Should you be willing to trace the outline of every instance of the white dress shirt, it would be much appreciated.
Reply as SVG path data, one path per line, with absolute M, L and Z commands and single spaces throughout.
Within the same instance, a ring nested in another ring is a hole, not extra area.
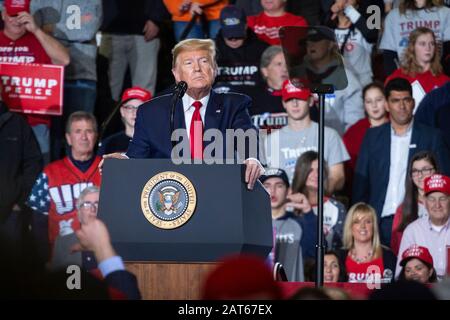
M 405 182 L 407 170 L 409 149 L 413 146 L 410 146 L 412 131 L 412 122 L 404 135 L 397 135 L 391 126 L 390 166 L 389 171 L 389 180 L 384 204 L 381 215 L 382 218 L 393 215 L 403 200 L 405 192 Z
M 200 113 L 202 120 L 204 126 L 205 124 L 205 117 L 207 105 L 210 97 L 210 94 L 204 97 L 199 100 L 194 99 L 187 94 L 185 94 L 182 99 L 184 113 L 185 119 L 186 129 L 189 140 L 190 138 L 190 127 L 193 115 L 195 109 L 192 105 L 195 101 L 199 101 L 203 104 L 202 105 L 200 109 Z
M 191 105 L 196 101 L 200 101 L 202 104 L 200 111 L 201 119 L 202 117 L 203 126 L 205 126 L 205 117 L 207 105 L 210 97 L 210 94 L 204 97 L 199 100 L 197 100 L 191 97 L 187 94 L 185 94 L 182 99 L 184 113 L 185 119 L 186 130 L 188 138 L 190 139 L 190 127 L 193 115 L 193 114 L 196 108 Z M 246 160 L 255 160 L 259 165 L 262 172 L 264 173 L 264 169 L 258 159 L 250 157 Z

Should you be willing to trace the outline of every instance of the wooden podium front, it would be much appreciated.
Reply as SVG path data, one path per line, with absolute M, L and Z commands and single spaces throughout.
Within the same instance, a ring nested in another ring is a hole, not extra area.
M 216 265 L 216 263 L 178 263 L 156 262 L 127 262 L 126 265 L 127 270 L 133 273 L 137 278 L 143 300 L 195 300 L 200 299 L 202 287 L 204 281 L 207 275 Z

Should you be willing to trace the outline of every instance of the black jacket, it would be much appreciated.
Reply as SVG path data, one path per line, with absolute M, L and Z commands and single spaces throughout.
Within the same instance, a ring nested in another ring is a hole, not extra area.
M 230 91 L 242 93 L 247 95 L 252 94 L 252 90 L 263 81 L 260 72 L 260 58 L 264 51 L 269 46 L 264 41 L 259 40 L 252 30 L 248 28 L 246 40 L 241 47 L 234 49 L 230 47 L 226 44 L 220 30 L 215 41 L 217 49 L 217 56 L 218 72 L 216 78 L 215 90 L 220 89 L 226 87 Z
M 166 19 L 170 19 L 170 16 L 166 8 L 161 0 L 133 0 L 132 2 L 127 0 L 103 0 L 103 21 L 100 30 L 106 33 L 137 35 L 143 35 L 143 29 L 147 20 L 150 20 L 159 26 Z
M 19 115 L 8 111 L 7 106 L 0 102 L 0 222 L 6 220 L 9 215 L 14 204 L 23 205 L 25 202 L 38 175 L 43 170 L 42 156 L 37 142 L 31 128 L 24 119 Z

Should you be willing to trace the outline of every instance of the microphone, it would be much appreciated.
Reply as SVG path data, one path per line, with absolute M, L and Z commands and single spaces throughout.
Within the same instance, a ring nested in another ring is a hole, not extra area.
M 180 99 L 183 97 L 188 87 L 187 83 L 185 81 L 181 81 L 176 84 L 173 92 L 171 104 L 170 123 L 170 137 L 171 137 L 174 130 L 174 120 L 175 108 L 178 101 Z M 175 146 L 175 142 L 173 141 L 172 140 L 172 144 L 173 148 Z

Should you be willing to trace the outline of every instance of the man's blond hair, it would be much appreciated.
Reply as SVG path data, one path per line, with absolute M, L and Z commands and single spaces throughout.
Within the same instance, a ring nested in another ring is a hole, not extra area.
M 181 52 L 202 50 L 207 51 L 211 61 L 213 68 L 215 69 L 217 68 L 216 59 L 216 47 L 214 41 L 210 39 L 186 39 L 176 44 L 172 50 L 172 54 L 173 58 L 172 63 L 172 68 L 175 68 L 177 60 L 178 55 L 182 53 Z

